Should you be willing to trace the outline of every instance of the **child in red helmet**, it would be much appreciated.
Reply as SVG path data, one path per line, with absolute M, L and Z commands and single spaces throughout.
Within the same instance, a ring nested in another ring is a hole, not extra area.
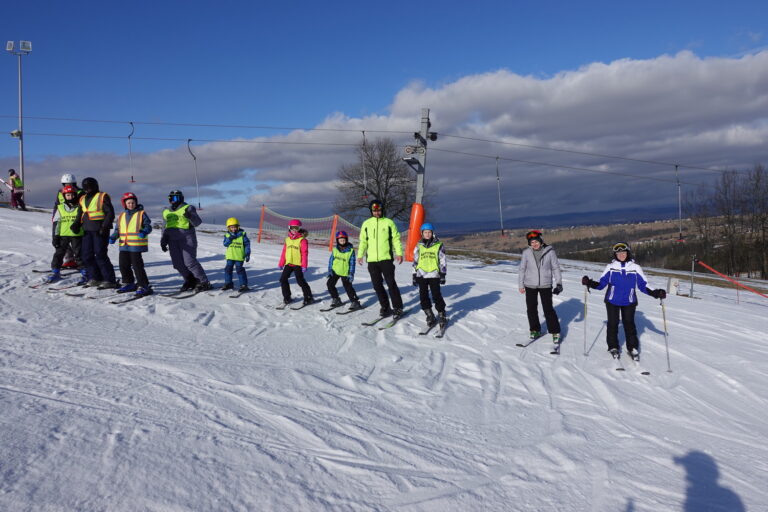
M 301 221 L 297 219 L 289 220 L 289 230 L 288 235 L 285 239 L 284 246 L 279 261 L 279 266 L 282 270 L 280 281 L 284 303 L 287 304 L 292 301 L 290 286 L 288 280 L 291 274 L 295 273 L 297 282 L 302 290 L 304 298 L 303 302 L 305 305 L 310 304 L 314 301 L 311 290 L 304 277 L 308 264 L 308 243 L 306 239 L 307 231 L 303 229 Z
M 336 288 L 336 283 L 340 279 L 350 301 L 350 310 L 355 310 L 363 308 L 362 307 L 352 284 L 354 278 L 355 268 L 355 251 L 353 245 L 348 242 L 348 234 L 344 231 L 338 231 L 335 236 L 336 240 L 336 245 L 333 249 L 329 258 L 328 269 L 327 288 L 332 298 L 331 308 L 340 307 L 342 303 Z
M 135 194 L 129 191 L 122 196 L 121 201 L 125 211 L 118 216 L 115 228 L 108 243 L 113 244 L 119 240 L 119 264 L 123 286 L 118 289 L 117 293 L 135 292 L 136 295 L 144 296 L 153 294 L 144 266 L 142 253 L 148 251 L 148 234 L 152 231 L 151 220 L 139 203 Z

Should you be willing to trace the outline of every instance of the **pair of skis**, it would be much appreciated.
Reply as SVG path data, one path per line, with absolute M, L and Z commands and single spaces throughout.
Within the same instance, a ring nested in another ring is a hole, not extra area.
M 526 343 L 517 343 L 516 346 L 518 347 L 525 348 L 531 345 L 543 337 L 543 334 L 538 336 L 531 339 Z M 551 355 L 560 355 L 560 349 L 562 341 L 561 337 L 558 342 L 554 343 L 552 350 L 550 352 Z
M 640 365 L 640 360 L 639 354 L 635 356 L 631 356 L 631 358 L 635 364 L 636 368 L 640 370 L 640 375 L 650 375 L 650 371 L 641 369 L 643 368 Z M 616 371 L 627 371 L 621 361 L 620 354 L 613 358 L 617 363 Z
M 313 299 L 312 301 L 308 302 L 303 302 L 294 307 L 290 307 L 291 310 L 298 310 L 302 309 L 307 306 L 319 302 L 318 300 Z M 287 308 L 289 306 L 290 302 L 284 302 L 275 307 L 276 310 L 283 310 Z
M 428 324 L 426 328 L 418 333 L 421 336 L 426 336 L 433 328 L 437 326 L 439 330 L 435 334 L 434 338 L 443 338 L 447 325 L 447 320 L 443 323 L 436 322 L 430 325 Z

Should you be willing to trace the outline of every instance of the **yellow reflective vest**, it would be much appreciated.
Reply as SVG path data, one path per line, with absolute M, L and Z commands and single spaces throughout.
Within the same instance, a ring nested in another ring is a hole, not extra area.
M 173 211 L 166 209 L 163 212 L 163 216 L 165 223 L 165 228 L 190 229 L 190 220 L 184 215 L 189 205 L 186 204 L 177 210 Z
M 129 221 L 126 220 L 127 216 L 125 212 L 121 213 L 118 218 L 119 242 L 119 246 L 144 247 L 148 247 L 148 237 L 140 238 L 138 234 L 142 227 L 144 211 L 140 210 L 131 216 Z
M 290 265 L 298 266 L 300 267 L 302 263 L 301 244 L 305 237 L 301 236 L 294 239 L 286 236 L 285 243 L 285 264 Z
M 78 218 L 78 210 L 76 206 L 72 210 L 68 210 L 64 204 L 59 204 L 57 207 L 59 219 L 58 222 L 58 236 L 77 237 L 82 237 L 84 234 L 82 227 L 76 232 L 72 230 L 72 225 L 79 220 Z
M 82 196 L 79 201 L 84 216 L 87 215 L 89 219 L 95 221 L 105 219 L 105 213 L 103 207 L 104 197 L 106 194 L 102 192 L 98 192 L 91 199 L 90 203 L 86 204 L 86 196 Z

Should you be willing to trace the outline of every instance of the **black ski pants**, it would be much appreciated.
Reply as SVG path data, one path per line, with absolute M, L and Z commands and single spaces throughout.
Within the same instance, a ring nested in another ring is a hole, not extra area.
M 145 270 L 142 253 L 140 252 L 119 251 L 119 265 L 123 284 L 131 284 L 135 282 L 139 288 L 149 288 L 149 281 Z
M 392 308 L 397 309 L 403 309 L 403 304 L 400 292 L 395 279 L 395 268 L 393 260 L 385 260 L 381 261 L 368 263 L 368 269 L 373 287 L 378 298 L 381 308 L 388 310 L 390 309 L 390 298 L 391 296 Z M 386 282 L 389 292 L 389 297 L 384 287 L 384 282 Z
M 113 266 L 108 256 L 107 250 L 109 245 L 109 235 L 102 235 L 97 231 L 85 231 L 82 241 L 81 252 L 82 261 L 86 268 L 88 277 L 91 280 L 111 282 L 116 282 L 115 274 Z
M 606 301 L 607 319 L 607 344 L 609 350 L 619 348 L 618 339 L 618 330 L 619 318 L 620 316 L 625 335 L 625 347 L 628 352 L 634 349 L 639 349 L 639 343 L 635 321 L 636 304 L 624 306 L 616 306 Z
M 347 276 L 340 276 L 332 272 L 329 276 L 326 283 L 329 294 L 334 299 L 340 298 L 336 288 L 337 281 L 341 278 L 342 285 L 350 301 L 358 300 L 358 298 L 350 280 Z
M 78 267 L 82 267 L 83 263 L 81 256 L 81 247 L 82 237 L 60 236 L 60 242 L 54 253 L 51 264 L 51 268 L 60 270 L 67 253 L 72 254 Z
M 559 320 L 553 306 L 552 299 L 552 289 L 548 287 L 546 288 L 533 288 L 525 287 L 527 314 L 530 330 L 541 332 L 541 325 L 538 313 L 538 297 L 540 296 L 548 332 L 551 334 L 559 334 L 561 331 Z
M 430 299 L 430 292 L 438 313 L 446 311 L 445 310 L 446 305 L 441 292 L 440 278 L 420 278 L 416 278 L 419 286 L 419 292 L 421 309 L 426 311 L 431 309 L 432 305 L 432 301 Z
M 304 299 L 312 299 L 312 292 L 307 282 L 304 277 L 301 267 L 286 264 L 283 268 L 280 280 L 283 298 L 286 302 L 291 300 L 291 291 L 288 279 L 292 273 L 295 273 L 297 283 L 302 290 Z

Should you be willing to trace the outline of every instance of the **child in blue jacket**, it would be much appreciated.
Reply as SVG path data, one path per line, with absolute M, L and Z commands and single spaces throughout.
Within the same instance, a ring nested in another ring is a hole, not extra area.
M 348 242 L 348 234 L 344 231 L 338 231 L 335 236 L 337 242 L 330 256 L 328 266 L 328 271 L 327 288 L 332 298 L 331 308 L 334 308 L 343 305 L 335 285 L 340 278 L 350 301 L 350 310 L 356 310 L 362 308 L 352 284 L 354 278 L 355 268 L 355 251 L 353 245 Z
M 664 289 L 648 289 L 647 281 L 641 267 L 634 260 L 628 243 L 620 242 L 613 246 L 614 259 L 606 267 L 599 281 L 593 281 L 587 276 L 583 276 L 581 283 L 589 288 L 600 290 L 608 287 L 604 300 L 606 305 L 608 321 L 607 334 L 607 341 L 608 349 L 614 358 L 619 358 L 618 333 L 619 316 L 624 328 L 626 348 L 631 357 L 639 361 L 639 342 L 634 317 L 637 304 L 636 288 L 652 297 L 663 300 L 667 295 Z
M 239 292 L 244 292 L 248 290 L 247 274 L 242 263 L 250 261 L 250 242 L 245 231 L 240 229 L 239 220 L 233 217 L 226 221 L 227 232 L 224 237 L 223 244 L 226 249 L 226 264 L 224 272 L 225 279 L 225 283 L 221 290 L 228 290 L 233 289 L 233 268 L 236 270 L 239 282 Z

